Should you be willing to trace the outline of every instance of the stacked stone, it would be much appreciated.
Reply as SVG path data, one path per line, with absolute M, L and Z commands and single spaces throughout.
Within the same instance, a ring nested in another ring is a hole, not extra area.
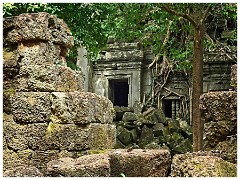
M 116 127 L 112 124 L 113 112 L 114 112 L 112 103 L 106 98 L 92 93 L 87 93 L 81 92 L 83 88 L 83 77 L 80 71 L 74 71 L 67 67 L 65 58 L 68 48 L 73 45 L 73 38 L 68 27 L 63 20 L 59 19 L 54 16 L 47 13 L 37 13 L 35 14 L 22 14 L 18 16 L 4 19 L 3 27 L 4 39 L 3 55 L 4 59 L 3 94 L 4 98 L 3 103 L 3 109 L 4 113 L 3 120 L 3 148 L 4 152 L 3 157 L 3 163 L 4 171 L 13 169 L 19 166 L 35 166 L 44 174 L 46 170 L 46 164 L 51 160 L 64 156 L 77 157 L 81 155 L 83 151 L 90 149 L 103 149 L 115 147 L 115 135 Z
M 86 155 L 76 159 L 70 158 L 62 158 L 48 162 L 48 172 L 49 176 L 60 177 L 58 176 L 71 177 L 118 177 L 122 176 L 131 177 L 166 177 L 170 168 L 171 162 L 171 157 L 169 151 L 161 149 L 157 150 L 149 150 L 135 149 L 130 151 L 123 149 L 118 149 L 114 150 L 109 150 L 105 152 L 98 154 Z
M 116 117 L 115 122 L 117 129 L 117 133 L 116 148 L 120 148 L 135 149 L 139 148 L 148 149 L 155 149 L 166 148 L 170 150 L 172 155 L 179 153 L 183 153 L 192 151 L 192 130 L 190 126 L 185 121 L 166 118 L 164 114 L 161 110 L 151 107 L 146 111 L 142 113 L 138 108 L 133 107 L 133 112 L 129 112 L 129 108 L 128 109 L 117 107 L 116 110 Z M 123 112 L 124 109 L 128 111 Z
M 217 150 L 224 154 L 225 154 L 226 158 L 229 162 L 236 163 L 237 159 L 237 91 L 236 93 L 237 85 L 237 65 L 232 65 L 232 73 L 231 84 L 234 90 L 226 91 L 219 91 L 211 92 L 203 94 L 200 98 L 200 106 L 202 118 L 205 122 L 204 127 L 204 150 Z

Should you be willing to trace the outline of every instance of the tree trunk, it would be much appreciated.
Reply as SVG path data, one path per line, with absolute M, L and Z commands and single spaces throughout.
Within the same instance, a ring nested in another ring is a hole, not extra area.
M 193 141 L 193 151 L 197 151 L 202 150 L 203 142 L 203 122 L 201 122 L 201 116 L 199 107 L 200 99 L 199 101 L 200 96 L 203 92 L 203 42 L 204 34 L 205 30 L 203 25 L 196 27 L 194 27 L 194 37 L 193 58 L 193 62 L 192 83 L 192 111 Z

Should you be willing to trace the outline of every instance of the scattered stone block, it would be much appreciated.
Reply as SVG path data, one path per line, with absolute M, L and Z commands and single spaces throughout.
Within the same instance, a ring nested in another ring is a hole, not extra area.
M 171 163 L 171 159 L 169 151 L 160 149 L 161 150 L 150 150 L 134 149 L 129 151 L 125 149 L 125 150 L 121 149 L 117 149 L 109 153 L 110 159 L 109 158 L 110 161 L 111 177 L 120 177 L 122 172 L 126 177 L 166 177 Z
M 33 166 L 18 166 L 13 169 L 4 171 L 3 176 L 6 177 L 43 177 L 43 175 L 39 170 L 39 169 Z
M 237 169 L 236 165 L 229 162 L 225 161 L 221 158 L 217 156 L 214 156 L 214 153 L 208 152 L 200 152 L 198 153 L 193 153 L 179 154 L 174 156 L 173 159 L 171 169 L 171 176 L 174 177 L 236 177 L 237 173 Z
M 125 128 L 121 126 L 117 127 L 117 136 L 120 141 L 125 145 L 128 145 L 132 143 L 131 132 Z
M 53 176 L 74 177 L 109 177 L 110 175 L 110 171 L 109 156 L 106 154 L 94 154 L 92 155 L 87 155 L 76 159 L 68 158 L 61 158 L 57 160 L 50 161 L 47 165 L 47 171 L 49 176 Z
M 142 148 L 144 148 L 144 146 L 152 142 L 154 138 L 154 136 L 152 128 L 148 128 L 145 124 L 142 129 L 141 135 L 139 141 L 139 146 Z

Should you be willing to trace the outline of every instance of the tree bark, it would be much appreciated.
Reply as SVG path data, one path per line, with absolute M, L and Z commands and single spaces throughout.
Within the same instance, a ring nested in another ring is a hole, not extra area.
M 200 100 L 200 96 L 203 92 L 203 42 L 205 30 L 203 25 L 199 25 L 201 26 L 194 27 L 194 39 L 193 58 L 193 62 L 192 83 L 192 113 L 193 141 L 193 151 L 197 151 L 202 150 L 203 142 L 202 144 L 203 138 L 203 123 L 201 120 L 201 116 L 199 106 Z

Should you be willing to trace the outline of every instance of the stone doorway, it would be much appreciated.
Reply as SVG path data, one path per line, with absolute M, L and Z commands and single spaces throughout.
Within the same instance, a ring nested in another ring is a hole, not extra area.
M 166 117 L 175 119 L 179 117 L 181 113 L 181 101 L 178 99 L 164 99 L 163 102 L 163 110 L 165 114 Z
M 129 90 L 129 86 L 128 79 L 110 79 L 109 82 L 109 98 L 112 102 L 114 106 L 123 106 L 128 107 L 129 101 L 128 103 Z

